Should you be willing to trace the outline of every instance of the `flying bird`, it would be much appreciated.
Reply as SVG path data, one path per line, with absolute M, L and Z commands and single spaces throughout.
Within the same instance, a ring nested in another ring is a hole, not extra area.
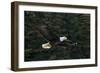
M 51 31 L 53 30 L 49 28 L 48 25 L 42 25 L 38 27 L 39 32 L 42 34 L 42 35 L 48 42 L 42 44 L 42 48 L 47 49 L 51 48 L 53 44 L 54 46 L 61 45 L 66 45 L 62 42 L 66 42 L 65 41 L 69 44 L 73 45 L 72 41 L 71 40 L 67 40 L 69 39 L 65 36 L 60 37 L 53 33 L 55 32 Z M 75 44 L 75 43 L 74 42 L 74 44 Z

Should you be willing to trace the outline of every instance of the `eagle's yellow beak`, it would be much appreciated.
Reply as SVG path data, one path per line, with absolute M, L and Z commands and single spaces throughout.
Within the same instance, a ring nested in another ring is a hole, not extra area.
M 52 47 L 50 43 L 49 42 L 47 43 L 42 44 L 42 48 L 45 49 L 50 49 Z

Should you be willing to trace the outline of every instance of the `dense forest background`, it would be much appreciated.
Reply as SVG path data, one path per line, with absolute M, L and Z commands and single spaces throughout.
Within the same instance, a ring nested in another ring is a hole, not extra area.
M 24 61 L 32 61 L 49 60 L 55 60 L 72 59 L 83 59 L 90 58 L 90 14 L 69 13 L 47 12 L 30 11 L 25 11 L 24 14 L 24 19 L 25 25 L 24 29 L 25 29 L 24 33 L 25 46 L 24 57 Z M 67 39 L 72 41 L 71 43 L 65 42 L 63 42 L 64 44 L 65 45 L 52 47 L 49 49 L 44 49 L 40 46 L 44 43 L 48 42 L 40 33 L 39 27 L 45 25 L 47 25 L 50 31 L 58 37 L 63 36 L 67 36 L 65 37 L 69 38 Z M 78 43 L 75 45 L 71 45 L 69 44 L 74 44 L 72 43 Z

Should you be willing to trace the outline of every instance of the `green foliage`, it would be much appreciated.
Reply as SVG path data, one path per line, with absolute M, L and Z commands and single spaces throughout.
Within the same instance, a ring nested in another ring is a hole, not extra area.
M 47 12 L 42 12 L 30 11 L 26 11 L 24 12 L 25 20 L 24 18 L 25 22 L 25 39 L 24 37 L 25 41 L 25 61 L 29 61 L 42 60 L 50 60 L 67 59 L 75 59 L 90 58 L 90 16 L 89 14 L 85 14 L 69 13 L 63 13 Z M 61 37 L 59 36 L 64 36 L 69 37 L 67 38 L 73 42 L 77 42 L 77 45 L 75 46 L 71 46 L 67 44 L 65 43 L 67 42 L 63 43 L 66 45 L 64 45 L 62 47 L 58 45 L 59 46 L 55 46 L 47 50 L 45 50 L 40 46 L 44 43 L 46 43 L 49 41 L 42 36 L 44 35 L 41 35 L 38 29 L 39 29 L 38 27 L 44 25 L 48 25 L 48 28 L 52 30 L 49 30 L 54 33 L 56 36 Z

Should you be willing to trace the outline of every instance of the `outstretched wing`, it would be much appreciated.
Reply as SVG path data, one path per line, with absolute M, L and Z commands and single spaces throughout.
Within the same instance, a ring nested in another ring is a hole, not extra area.
M 53 42 L 59 41 L 59 37 L 57 37 L 51 30 L 53 29 L 49 29 L 48 26 L 44 25 L 41 25 L 39 28 L 40 33 L 45 37 L 48 41 Z

